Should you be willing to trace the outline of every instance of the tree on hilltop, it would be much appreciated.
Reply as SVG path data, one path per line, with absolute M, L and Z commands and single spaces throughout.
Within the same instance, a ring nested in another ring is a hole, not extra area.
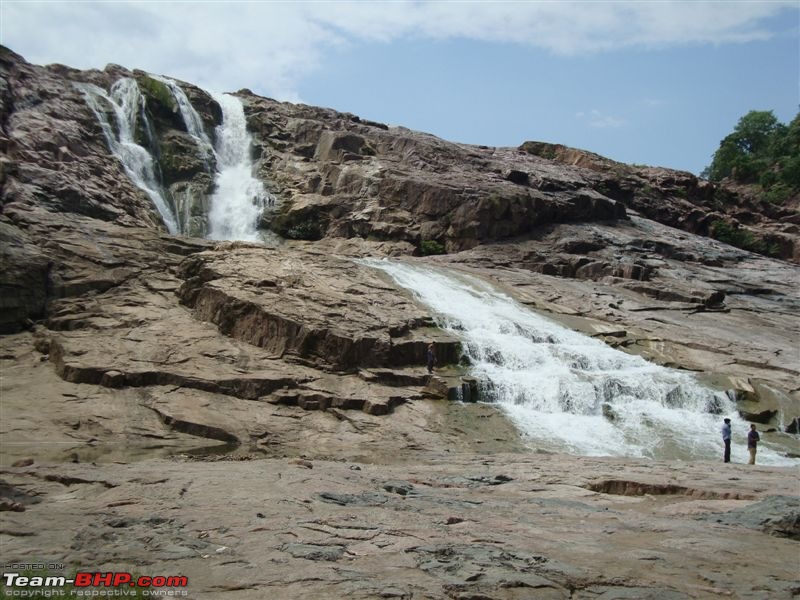
M 781 202 L 790 196 L 800 191 L 800 112 L 787 126 L 779 122 L 772 111 L 750 111 L 739 120 L 733 132 L 723 139 L 710 164 L 701 175 L 712 181 L 718 181 L 728 178 L 740 183 L 761 185 L 765 198 L 774 202 Z

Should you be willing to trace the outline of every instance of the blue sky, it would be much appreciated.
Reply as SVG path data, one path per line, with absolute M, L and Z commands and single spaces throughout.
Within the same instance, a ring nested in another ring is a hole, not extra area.
M 113 62 L 190 81 L 212 90 L 230 91 L 244 87 L 274 98 L 336 108 L 375 120 L 426 131 L 452 141 L 513 147 L 527 140 L 550 141 L 590 150 L 620 161 L 671 167 L 699 173 L 709 162 L 719 142 L 748 110 L 772 110 L 783 123 L 796 116 L 800 103 L 800 2 L 115 2 L 20 2 L 4 0 L 0 15 L 0 42 L 37 64 L 59 62 L 80 68 L 97 67 Z

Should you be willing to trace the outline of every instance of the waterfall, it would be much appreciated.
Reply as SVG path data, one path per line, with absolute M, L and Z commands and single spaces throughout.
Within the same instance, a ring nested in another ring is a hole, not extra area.
M 150 76 L 160 82 L 167 86 L 176 102 L 188 132 L 197 142 L 202 157 L 207 160 L 213 153 L 213 147 L 209 138 L 205 131 L 203 122 L 186 95 L 182 88 L 173 80 L 163 76 L 150 74 Z
M 632 456 L 689 460 L 703 459 L 722 460 L 721 424 L 724 416 L 731 417 L 734 436 L 732 455 L 736 463 L 747 460 L 746 441 L 747 424 L 739 417 L 734 403 L 724 394 L 702 386 L 688 373 L 662 367 L 612 348 L 598 340 L 570 330 L 531 311 L 478 278 L 439 269 L 384 260 L 368 259 L 359 262 L 382 270 L 435 312 L 438 325 L 461 341 L 472 366 L 469 374 L 479 379 L 482 399 L 498 403 L 532 445 L 547 450 L 588 455 Z M 761 443 L 758 461 L 763 464 L 795 464 Z
M 212 196 L 209 214 L 209 238 L 219 240 L 261 241 L 256 228 L 267 197 L 263 184 L 253 176 L 253 165 L 250 153 L 251 149 L 251 138 L 247 131 L 243 107 L 240 99 L 228 94 L 211 94 L 223 110 L 223 122 L 216 130 L 216 143 L 215 147 L 218 171 L 215 190 Z
M 146 132 L 150 129 L 144 110 L 144 102 L 135 79 L 130 78 L 120 78 L 112 87 L 109 94 L 97 86 L 90 84 L 75 84 L 83 93 L 87 103 L 98 119 L 110 150 L 121 162 L 126 173 L 133 183 L 148 195 L 159 212 L 166 227 L 171 234 L 178 234 L 179 228 L 168 202 L 165 198 L 155 174 L 153 157 L 146 149 L 134 141 L 134 135 L 140 117 Z M 111 126 L 107 111 L 99 103 L 100 98 L 113 110 L 116 127 Z

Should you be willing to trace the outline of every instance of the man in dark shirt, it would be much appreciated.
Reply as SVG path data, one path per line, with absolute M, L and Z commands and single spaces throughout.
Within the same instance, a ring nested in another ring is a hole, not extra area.
M 748 464 L 755 464 L 755 460 L 757 449 L 757 444 L 760 439 L 760 437 L 756 429 L 756 425 L 751 423 L 751 428 L 749 432 L 747 437 L 748 441 L 748 449 L 750 457 Z

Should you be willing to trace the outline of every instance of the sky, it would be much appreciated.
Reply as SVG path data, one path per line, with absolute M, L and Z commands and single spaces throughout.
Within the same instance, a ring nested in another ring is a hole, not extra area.
M 368 119 L 428 132 L 451 141 L 492 146 L 516 146 L 527 140 L 546 141 L 588 150 L 622 162 L 668 167 L 698 173 L 708 165 L 721 139 L 731 132 L 740 118 L 751 110 L 771 110 L 786 124 L 800 111 L 800 1 L 581 1 L 506 1 L 276 2 L 258 1 L 108 2 L 0 0 L 0 43 L 36 64 L 60 63 L 79 68 L 102 68 L 110 62 L 169 76 L 220 92 L 245 88 L 275 99 L 333 108 Z

